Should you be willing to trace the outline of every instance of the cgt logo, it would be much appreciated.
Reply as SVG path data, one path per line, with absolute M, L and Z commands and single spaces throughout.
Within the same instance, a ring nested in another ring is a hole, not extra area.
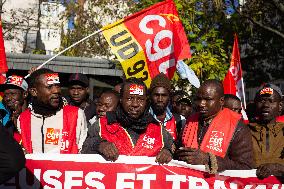
M 152 62 L 155 62 L 172 55 L 174 51 L 173 36 L 173 32 L 170 30 L 165 29 L 161 30 L 156 33 L 154 33 L 154 29 L 147 26 L 150 22 L 154 21 L 158 21 L 158 25 L 163 28 L 165 28 L 167 24 L 167 21 L 163 16 L 166 16 L 166 18 L 170 20 L 170 22 L 179 21 L 179 20 L 175 15 L 167 14 L 161 14 L 164 15 L 162 16 L 160 15 L 148 15 L 143 18 L 139 24 L 139 28 L 144 34 L 151 36 L 146 41 L 145 45 L 147 58 Z M 159 66 L 159 70 L 160 74 L 162 72 L 166 74 L 168 69 L 175 66 L 175 62 L 176 62 L 174 58 L 171 59 L 161 63 Z M 155 27 L 156 31 L 158 27 Z M 167 40 L 166 44 L 165 40 Z
M 145 135 L 143 138 L 144 143 L 143 141 L 142 146 L 149 149 L 153 149 L 154 147 L 153 146 L 155 143 L 155 138 L 151 138 L 150 136 Z
M 45 144 L 49 144 L 58 145 L 59 139 L 61 134 L 60 133 L 60 129 L 49 128 L 48 127 L 46 131 Z
M 224 139 L 224 133 L 222 132 L 216 131 L 212 131 L 209 141 L 209 143 L 206 147 L 210 149 L 218 152 L 222 152 L 223 151 L 222 148 L 223 143 Z

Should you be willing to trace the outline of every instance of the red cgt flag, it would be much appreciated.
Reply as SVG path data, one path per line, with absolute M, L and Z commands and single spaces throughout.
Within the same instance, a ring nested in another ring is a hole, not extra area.
M 4 43 L 2 28 L 2 22 L 0 17 L 0 84 L 3 84 L 4 83 L 6 79 L 6 75 L 5 75 L 8 70 L 8 66 L 7 66 L 5 50 Z
M 230 67 L 227 74 L 226 75 L 223 82 L 224 90 L 224 94 L 232 94 L 237 96 L 241 101 L 244 109 L 246 108 L 246 104 L 245 100 L 244 91 L 243 81 L 242 74 L 242 69 L 240 59 L 240 54 L 238 44 L 238 38 L 236 34 L 235 34 L 234 38 L 234 42 L 232 55 L 231 58 Z M 243 118 L 247 121 L 247 117 L 244 111 L 242 111 Z
M 103 34 L 110 46 L 113 52 L 121 63 L 124 72 L 127 78 L 132 77 L 140 78 L 149 86 L 152 79 L 158 74 L 162 72 L 166 74 L 170 78 L 172 78 L 176 69 L 176 64 L 178 60 L 182 60 L 191 57 L 189 44 L 180 19 L 179 18 L 174 2 L 171 0 L 166 0 L 168 1 L 161 2 L 110 25 L 105 26 L 103 29 Z

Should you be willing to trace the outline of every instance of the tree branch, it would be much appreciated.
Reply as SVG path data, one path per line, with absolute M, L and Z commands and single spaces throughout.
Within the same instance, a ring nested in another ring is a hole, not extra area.
M 284 4 L 282 3 L 278 0 L 272 0 L 275 6 L 283 13 L 284 13 Z
M 268 31 L 272 32 L 277 35 L 281 37 L 283 40 L 284 38 L 284 33 L 280 32 L 280 31 L 269 26 L 265 25 L 261 22 L 254 19 L 250 16 L 246 15 L 241 12 L 233 5 L 233 8 L 240 16 L 245 18 L 252 22 L 254 24 Z M 275 1 L 279 1 L 277 0 L 272 0 Z

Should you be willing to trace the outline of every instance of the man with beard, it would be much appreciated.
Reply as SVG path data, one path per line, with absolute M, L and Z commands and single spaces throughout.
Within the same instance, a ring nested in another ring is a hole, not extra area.
M 267 177 L 271 175 L 278 176 L 284 176 L 284 142 L 283 138 L 284 132 L 284 123 L 276 121 L 277 116 L 279 116 L 279 113 L 283 107 L 283 102 L 281 101 L 282 93 L 280 89 L 276 86 L 272 84 L 266 84 L 258 91 L 255 97 L 256 113 L 257 118 L 255 123 L 250 123 L 249 125 L 253 138 L 253 145 L 254 159 L 256 163 L 256 167 L 257 169 L 256 173 L 258 177 L 262 179 Z
M 107 112 L 105 117 L 101 117 L 90 128 L 88 132 L 88 137 L 84 145 L 82 153 L 99 153 L 107 160 L 112 161 L 116 161 L 119 155 L 145 156 L 156 157 L 156 162 L 163 164 L 164 163 L 168 163 L 172 158 L 171 148 L 173 141 L 169 133 L 156 122 L 149 112 L 147 106 L 147 88 L 141 79 L 134 78 L 130 78 L 123 83 L 120 96 L 120 103 L 115 112 Z
M 17 126 L 22 139 L 22 145 L 27 153 L 76 153 L 80 152 L 84 141 L 87 135 L 87 122 L 83 111 L 77 107 L 71 106 L 69 105 L 63 106 L 63 101 L 61 95 L 60 83 L 58 74 L 48 69 L 40 69 L 35 71 L 30 75 L 29 82 L 29 91 L 32 97 L 30 107 L 20 114 Z
M 180 138 L 180 148 L 175 152 L 178 159 L 186 162 L 189 164 L 195 164 L 204 165 L 209 173 L 214 173 L 226 170 L 237 170 L 252 169 L 254 164 L 253 160 L 252 147 L 251 134 L 247 126 L 246 126 L 240 121 L 241 115 L 226 108 L 223 108 L 224 100 L 224 92 L 222 82 L 215 80 L 206 80 L 197 91 L 195 102 L 197 113 L 192 115 L 187 121 L 187 125 L 184 127 L 183 132 Z
M 170 81 L 167 76 L 163 73 L 159 73 L 152 81 L 150 87 L 150 112 L 153 116 L 160 124 L 161 126 L 165 127 L 167 131 L 171 134 L 174 140 L 178 139 L 177 138 L 177 127 L 182 129 L 182 127 L 181 116 L 177 114 L 172 114 L 169 107 L 170 97 L 171 85 Z M 181 126 L 177 126 L 179 123 Z
M 20 76 L 16 75 L 11 75 L 6 79 L 5 83 L 0 85 L 0 91 L 4 93 L 3 99 L 3 103 L 5 107 L 8 111 L 3 117 L 1 113 L 2 118 L 2 123 L 9 131 L 12 134 L 15 128 L 19 114 L 24 111 L 27 107 L 27 98 L 28 92 L 27 94 L 28 85 L 24 78 Z M 5 111 L 6 110 L 1 108 L 1 109 Z
M 88 121 L 95 116 L 96 107 L 94 102 L 90 99 L 89 98 L 89 81 L 86 75 L 79 73 L 73 73 L 69 78 L 69 85 L 68 90 L 69 94 L 66 98 L 69 104 L 69 105 L 76 106 L 80 108 L 85 111 L 84 112 L 87 120 Z

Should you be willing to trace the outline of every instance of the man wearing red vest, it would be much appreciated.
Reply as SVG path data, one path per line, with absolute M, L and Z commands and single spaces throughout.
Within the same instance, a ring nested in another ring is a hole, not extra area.
M 56 73 L 48 69 L 39 69 L 32 73 L 29 79 L 29 91 L 32 97 L 31 104 L 28 109 L 21 113 L 18 119 L 17 124 L 18 130 L 21 135 L 22 142 L 21 143 L 27 153 L 78 153 L 81 149 L 87 135 L 87 122 L 83 111 L 76 107 L 68 105 L 64 106 L 62 98 L 58 73 Z
M 172 154 L 171 150 L 173 142 L 172 138 L 165 128 L 160 126 L 158 122 L 149 114 L 147 102 L 147 93 L 146 95 L 147 88 L 141 79 L 134 78 L 130 78 L 123 83 L 120 96 L 120 103 L 115 112 L 107 112 L 106 116 L 100 118 L 89 128 L 88 133 L 89 134 L 83 147 L 82 153 L 99 153 L 107 160 L 116 161 L 119 155 L 145 156 L 156 157 L 156 161 L 161 164 L 169 162 L 172 158 Z
M 174 140 L 178 139 L 177 138 L 177 124 L 180 124 L 179 128 L 181 128 L 182 127 L 181 116 L 177 114 L 172 114 L 170 109 L 169 107 L 170 97 L 171 85 L 170 81 L 167 76 L 163 73 L 160 73 L 152 80 L 149 91 L 150 91 L 150 112 L 153 116 L 160 124 L 161 126 L 165 127 L 167 131 L 171 134 Z
M 206 169 L 211 173 L 214 173 L 226 170 L 247 169 L 252 169 L 254 164 L 253 160 L 252 147 L 251 134 L 247 126 L 240 122 L 241 115 L 226 108 L 223 108 L 224 100 L 224 92 L 222 83 L 216 80 L 206 80 L 197 91 L 195 100 L 197 113 L 188 118 L 186 125 L 183 130 L 180 140 L 180 148 L 176 151 L 177 158 L 190 164 L 196 164 L 205 165 Z

